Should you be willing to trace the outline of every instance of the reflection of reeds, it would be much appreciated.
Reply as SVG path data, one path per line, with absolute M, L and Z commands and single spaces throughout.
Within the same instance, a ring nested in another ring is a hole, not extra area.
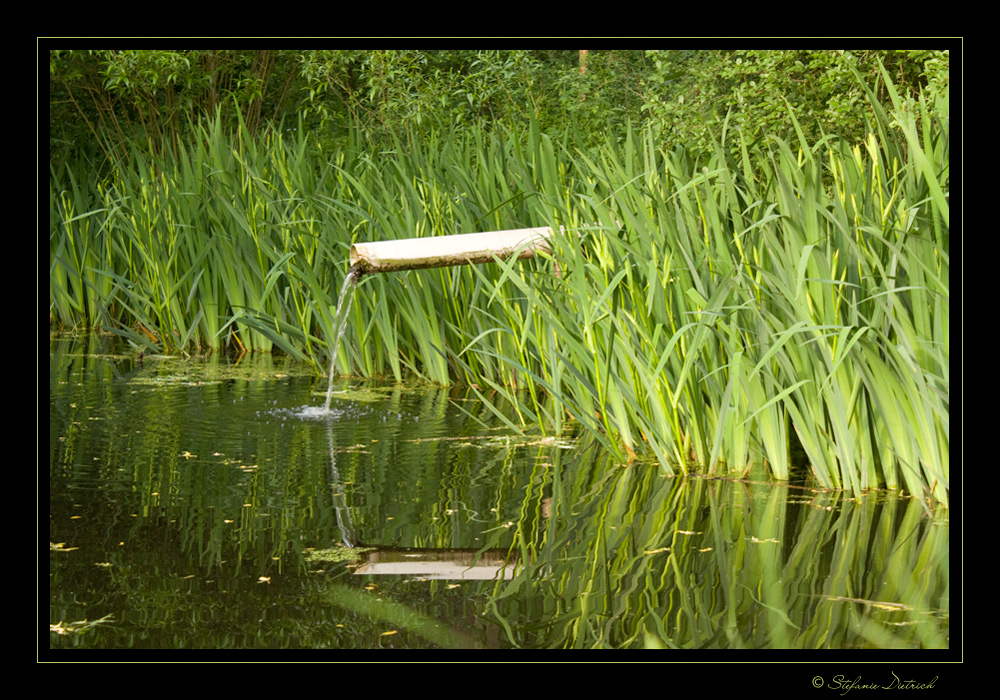
M 490 609 L 513 644 L 527 648 L 624 648 L 648 646 L 680 648 L 948 648 L 948 526 L 926 517 L 919 501 L 892 497 L 876 504 L 874 497 L 855 501 L 834 492 L 814 492 L 812 502 L 788 499 L 787 489 L 729 480 L 667 479 L 648 468 L 593 472 L 609 474 L 599 484 L 575 461 L 576 469 L 552 475 L 552 493 L 560 492 L 563 514 L 556 524 L 523 522 L 516 535 L 533 555 L 522 574 L 500 587 Z
M 376 158 L 357 147 L 327 160 L 312 149 L 302 129 L 290 141 L 273 131 L 257 142 L 242 129 L 232 140 L 214 122 L 198 130 L 198 145 L 152 163 L 136 153 L 106 181 L 93 182 L 54 172 L 50 187 L 50 314 L 60 324 L 101 324 L 142 347 L 191 351 L 196 349 L 281 350 L 325 372 L 336 336 L 333 316 L 351 242 L 538 226 L 564 227 L 548 260 L 363 276 L 336 361 L 340 373 L 401 379 L 406 373 L 436 383 L 468 382 L 485 399 L 514 409 L 513 425 L 534 424 L 550 435 L 582 427 L 624 462 L 649 456 L 671 474 L 696 468 L 719 473 L 764 464 L 775 479 L 789 478 L 789 442 L 801 444 L 816 484 L 855 492 L 883 485 L 946 503 L 949 484 L 949 268 L 948 117 L 945 103 L 904 105 L 890 90 L 894 103 L 878 114 L 867 142 L 854 145 L 829 137 L 817 144 L 773 138 L 752 145 L 728 134 L 714 156 L 698 162 L 643 131 L 587 154 L 561 147 L 533 128 L 526 134 L 438 133 L 387 148 Z

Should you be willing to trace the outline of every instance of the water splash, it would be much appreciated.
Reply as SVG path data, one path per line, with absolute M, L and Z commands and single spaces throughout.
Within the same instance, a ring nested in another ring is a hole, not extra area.
M 329 376 L 329 383 L 324 404 L 322 410 L 323 415 L 329 414 L 331 401 L 333 393 L 334 380 L 336 373 L 335 367 L 340 340 L 345 332 L 347 319 L 354 296 L 354 291 L 361 273 L 357 266 L 353 266 L 348 273 L 343 283 L 334 316 L 334 323 L 335 333 L 331 347 L 331 362 Z
M 307 405 L 290 411 L 291 415 L 303 419 L 325 419 L 339 415 L 339 412 L 335 412 L 321 406 L 311 406 Z

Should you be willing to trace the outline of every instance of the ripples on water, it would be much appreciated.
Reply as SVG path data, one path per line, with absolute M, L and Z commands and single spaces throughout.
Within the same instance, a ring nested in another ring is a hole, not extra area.
M 292 408 L 276 408 L 258 412 L 258 415 L 275 417 L 283 420 L 292 419 L 311 421 L 325 421 L 334 423 L 338 421 L 365 419 L 385 424 L 390 421 L 409 422 L 419 422 L 419 416 L 406 414 L 395 411 L 380 409 L 365 404 L 348 402 L 343 405 L 330 407 L 315 405 L 305 405 Z

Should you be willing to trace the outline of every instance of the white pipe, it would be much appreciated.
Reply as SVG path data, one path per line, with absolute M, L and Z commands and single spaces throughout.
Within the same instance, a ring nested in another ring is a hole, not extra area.
M 350 261 L 352 268 L 362 273 L 385 272 L 491 262 L 496 258 L 506 259 L 516 254 L 518 259 L 531 258 L 537 250 L 550 250 L 548 240 L 553 234 L 551 227 L 540 227 L 502 231 L 407 239 L 377 242 L 357 243 L 350 248 Z

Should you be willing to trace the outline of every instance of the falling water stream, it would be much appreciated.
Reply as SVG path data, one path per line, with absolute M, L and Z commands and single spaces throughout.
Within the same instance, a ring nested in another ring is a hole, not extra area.
M 335 374 L 335 366 L 340 341 L 346 328 L 346 322 L 354 295 L 354 290 L 360 275 L 360 271 L 356 266 L 351 268 L 346 277 L 341 289 L 334 317 L 334 326 L 336 330 L 331 349 L 331 362 L 328 388 L 323 409 L 323 413 L 329 413 L 333 390 Z
M 330 347 L 331 351 L 331 361 L 329 373 L 329 382 L 323 407 L 313 406 L 304 406 L 295 414 L 302 418 L 326 418 L 332 415 L 331 408 L 339 343 L 346 329 L 347 321 L 354 295 L 357 282 L 361 275 L 361 271 L 356 267 L 352 267 L 349 271 L 341 288 L 333 320 L 334 333 Z
M 347 321 L 353 299 L 356 286 L 362 272 L 356 267 L 352 267 L 348 273 L 341 288 L 333 320 L 334 333 L 330 347 L 331 353 L 331 361 L 329 373 L 329 382 L 323 407 L 311 406 L 304 406 L 297 414 L 300 418 L 325 418 L 331 416 L 331 404 L 333 392 L 339 343 L 346 329 Z

